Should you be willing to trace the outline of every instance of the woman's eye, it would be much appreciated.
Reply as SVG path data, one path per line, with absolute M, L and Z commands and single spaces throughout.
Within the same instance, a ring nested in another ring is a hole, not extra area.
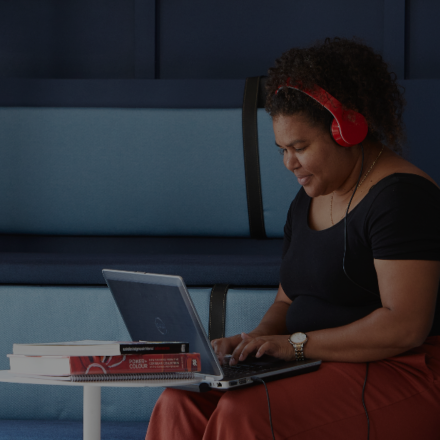
M 278 151 L 280 155 L 284 156 L 284 152 L 287 150 L 280 148 L 279 149 Z
M 304 150 L 306 148 L 301 148 L 303 149 L 295 149 L 296 152 L 300 152 Z

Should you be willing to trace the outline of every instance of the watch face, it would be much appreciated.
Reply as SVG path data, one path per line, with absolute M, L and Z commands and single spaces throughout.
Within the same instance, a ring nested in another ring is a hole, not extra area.
M 298 332 L 291 335 L 290 340 L 294 343 L 295 343 L 299 344 L 304 342 L 307 338 L 307 337 L 304 333 Z

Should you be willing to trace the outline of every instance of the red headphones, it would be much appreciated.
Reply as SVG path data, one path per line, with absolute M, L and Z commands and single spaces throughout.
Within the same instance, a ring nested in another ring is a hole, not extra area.
M 328 110 L 332 114 L 334 118 L 331 125 L 331 132 L 332 136 L 337 143 L 344 147 L 350 147 L 358 144 L 364 140 L 368 131 L 368 125 L 364 116 L 353 110 L 345 110 L 340 102 L 326 91 L 320 87 L 316 85 L 313 90 L 302 89 L 299 85 L 295 86 L 291 85 L 290 78 L 287 78 L 286 85 L 279 86 L 276 92 L 276 95 L 280 89 L 285 87 L 295 89 L 301 91 L 315 100 Z

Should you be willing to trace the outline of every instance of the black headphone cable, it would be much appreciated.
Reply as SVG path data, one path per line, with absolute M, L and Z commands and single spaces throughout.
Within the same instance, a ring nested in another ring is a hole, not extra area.
M 370 428 L 370 424 L 368 412 L 366 406 L 364 399 L 364 394 L 367 381 L 368 372 L 369 366 L 369 362 L 366 362 L 366 372 L 365 379 L 362 391 L 362 401 L 364 409 L 366 414 L 368 430 L 367 433 L 367 440 L 369 440 Z
M 374 292 L 360 285 L 350 278 L 345 268 L 345 261 L 347 245 L 347 217 L 350 205 L 356 191 L 359 185 L 360 179 L 361 179 L 364 165 L 364 149 L 362 143 L 360 144 L 362 151 L 362 158 L 361 171 L 354 191 L 349 201 L 344 219 L 344 243 L 343 266 L 343 270 L 347 278 L 353 283 L 357 286 L 376 296 L 381 296 Z M 362 392 L 362 403 L 366 414 L 368 431 L 367 432 L 367 440 L 369 440 L 370 428 L 370 422 L 368 413 L 364 399 L 364 394 L 368 376 L 369 362 L 366 362 L 366 372 L 365 379 Z
M 270 425 L 271 429 L 272 435 L 273 440 L 275 440 L 275 437 L 273 429 L 271 414 L 271 411 L 270 402 L 268 390 L 266 384 L 264 380 L 256 376 L 252 376 L 251 379 L 254 381 L 258 382 L 262 382 L 265 388 L 267 397 L 269 414 Z
M 347 228 L 347 217 L 350 205 L 357 189 L 359 185 L 360 179 L 361 179 L 364 165 L 364 149 L 362 143 L 359 144 L 362 150 L 362 158 L 361 171 L 354 191 L 349 201 L 346 211 L 344 219 L 344 243 L 343 266 L 343 270 L 347 278 L 354 284 L 358 287 L 376 296 L 381 297 L 378 294 L 360 285 L 353 280 L 348 274 L 345 267 L 345 262 L 347 246 L 347 235 L 348 237 Z

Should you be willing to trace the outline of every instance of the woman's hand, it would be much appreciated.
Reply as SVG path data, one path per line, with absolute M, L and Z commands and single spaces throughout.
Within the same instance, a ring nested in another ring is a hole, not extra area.
M 242 340 L 241 335 L 235 335 L 230 337 L 224 338 L 215 339 L 211 341 L 211 345 L 213 349 L 219 360 L 220 364 L 223 364 L 225 355 L 230 355 Z
M 288 340 L 289 335 L 276 335 L 262 336 L 243 333 L 241 335 L 241 342 L 236 347 L 232 354 L 232 357 L 230 361 L 230 365 L 234 365 L 238 363 L 238 361 L 244 361 L 250 353 L 256 353 L 256 357 L 258 358 L 265 354 L 287 361 L 295 360 L 295 353 L 293 347 Z

